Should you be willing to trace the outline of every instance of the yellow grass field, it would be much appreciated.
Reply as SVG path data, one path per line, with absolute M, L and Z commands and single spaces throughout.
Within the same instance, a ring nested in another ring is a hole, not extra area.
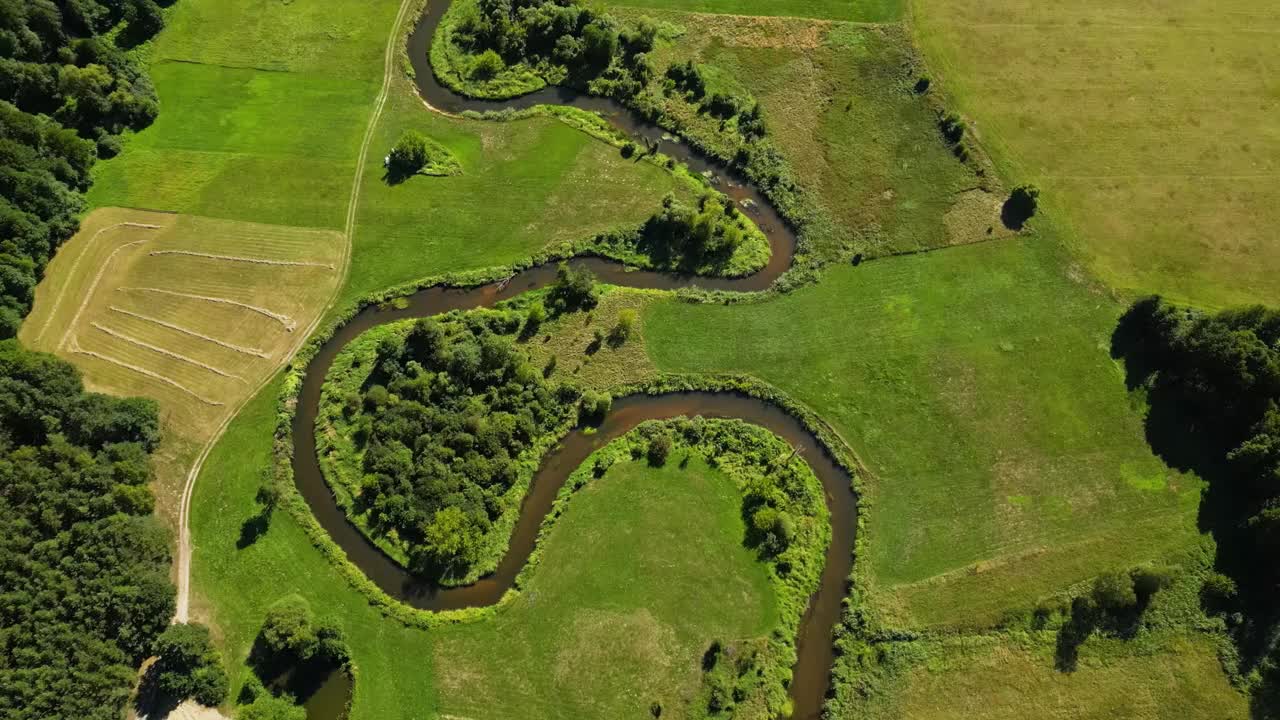
M 1066 4 L 1028 0 L 911 0 L 911 21 L 934 77 L 975 127 L 1013 183 L 1032 182 L 1040 187 L 1048 221 L 1063 227 L 1077 252 L 1103 281 L 1126 294 L 1158 293 L 1208 308 L 1258 302 L 1280 304 L 1280 247 L 1274 229 L 1280 219 L 1280 88 L 1276 78 L 1280 4 L 1245 0 L 1083 0 Z
M 343 248 L 341 233 L 105 207 L 87 216 L 79 233 L 58 252 L 37 290 L 35 306 L 21 332 L 21 340 L 30 347 L 60 355 L 80 367 L 89 389 L 119 395 L 152 397 L 159 402 L 164 438 L 156 457 L 160 509 L 176 513 L 184 475 L 194 457 L 243 402 L 290 356 L 330 297 L 338 278 Z

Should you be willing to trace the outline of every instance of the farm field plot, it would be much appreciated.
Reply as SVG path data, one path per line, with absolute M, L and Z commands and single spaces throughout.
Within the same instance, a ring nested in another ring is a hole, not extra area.
M 351 275 L 343 296 L 349 298 L 438 274 L 511 264 L 557 244 L 578 241 L 616 227 L 634 227 L 658 210 L 664 193 L 690 194 L 667 172 L 650 164 L 623 159 L 616 148 L 550 117 L 537 117 L 507 122 L 478 122 L 445 117 L 426 109 L 407 80 L 397 80 L 374 138 L 365 171 L 364 192 L 355 232 Z M 383 155 L 406 129 L 415 129 L 448 147 L 463 165 L 463 173 L 452 177 L 413 177 L 394 186 L 384 181 Z
M 98 165 L 89 198 L 91 205 L 135 207 L 292 226 L 342 228 L 360 138 L 381 81 L 383 48 L 399 4 L 392 2 L 366 3 L 305 0 L 287 4 L 238 0 L 228 3 L 176 3 L 168 27 L 151 48 L 151 76 L 164 107 L 155 124 L 129 139 L 121 156 Z
M 1109 338 L 1120 308 L 1060 267 L 1062 253 L 1046 237 L 969 246 L 831 270 L 822 282 L 769 303 L 721 306 L 665 301 L 652 304 L 644 316 L 645 338 L 657 369 L 670 372 L 742 372 L 764 379 L 808 405 L 835 428 L 873 470 L 864 511 L 867 553 L 859 558 L 859 572 L 869 580 L 873 608 L 893 626 L 981 626 L 998 621 L 1005 610 L 1032 607 L 1037 600 L 1108 569 L 1159 558 L 1195 542 L 1200 481 L 1167 468 L 1147 447 L 1140 414 L 1127 399 L 1122 373 L 1108 356 Z
M 854 254 L 882 255 L 986 240 L 1008 234 L 998 220 L 1001 197 L 978 188 L 989 183 L 953 155 L 940 134 L 936 112 L 925 97 L 912 90 L 921 73 L 907 29 L 899 24 L 872 25 L 799 19 L 729 16 L 668 11 L 627 10 L 621 14 L 634 20 L 647 15 L 679 30 L 673 42 L 660 44 L 653 54 L 658 68 L 693 60 L 707 79 L 707 94 L 722 92 L 760 102 L 769 135 L 789 162 L 803 186 L 812 189 L 832 226 L 811 239 L 825 256 Z M 662 106 L 702 137 L 715 138 L 719 121 L 695 105 L 660 93 Z M 732 156 L 732 146 L 720 150 Z
M 1054 220 L 1070 229 L 1069 239 L 1094 273 L 1111 286 L 1131 294 L 1155 292 L 1204 307 L 1280 301 L 1280 247 L 1272 230 L 1280 217 L 1280 125 L 1274 70 L 1276 32 L 1280 32 L 1280 9 L 1275 4 L 1245 0 L 1168 3 L 1097 0 L 1069 4 L 1006 0 L 913 0 L 911 22 L 931 68 L 961 110 L 975 121 L 979 132 L 1013 181 L 1038 183 Z
M 755 16 L 788 16 L 835 20 L 866 22 L 889 22 L 899 19 L 903 11 L 903 0 L 611 0 L 608 4 L 612 6 L 651 9 L 675 10 L 690 12 L 715 13 Z
M 175 490 L 192 450 L 205 444 L 242 402 L 265 381 L 301 341 L 336 284 L 343 243 L 337 232 L 256 224 L 113 208 L 95 211 L 51 263 L 21 337 L 28 346 L 62 355 L 82 369 L 89 388 L 120 395 L 140 395 L 158 399 L 166 440 L 158 456 L 169 471 L 160 473 L 166 494 Z
M 1037 648 L 1037 638 L 980 637 L 922 643 L 923 661 L 890 682 L 886 692 L 842 720 L 865 718 L 872 720 L 957 720 L 963 719 L 1010 720 L 1032 717 L 1049 717 L 1076 720 L 1095 718 L 1218 720 L 1243 720 L 1250 717 L 1245 699 L 1222 675 L 1213 642 L 1197 636 L 1166 633 L 1149 641 L 1141 651 L 1129 647 L 1124 641 L 1095 640 L 1085 646 L 1089 661 L 1070 674 L 1054 670 L 1051 638 Z

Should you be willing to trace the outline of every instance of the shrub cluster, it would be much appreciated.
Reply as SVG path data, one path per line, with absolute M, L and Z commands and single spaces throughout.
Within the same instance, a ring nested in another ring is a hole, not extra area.
M 326 619 L 317 619 L 306 600 L 297 594 L 282 598 L 269 609 L 251 650 L 249 660 L 255 675 L 242 691 L 237 717 L 265 720 L 289 720 L 305 718 L 305 711 L 295 703 L 295 697 L 308 697 L 335 671 L 350 671 L 350 650 L 343 630 L 336 622 Z
M 70 365 L 50 355 L 26 351 L 10 340 L 0 344 L 0 715 L 15 720 L 41 720 L 64 717 L 115 720 L 121 716 L 138 666 L 173 616 L 175 592 L 169 578 L 170 538 L 154 517 L 149 454 L 159 438 L 155 403 L 84 393 L 78 372 Z
M 208 627 L 197 623 L 187 624 L 177 623 L 167 627 L 157 640 L 154 651 L 158 659 L 148 672 L 148 681 L 153 681 L 155 689 L 166 699 L 176 703 L 189 698 L 207 706 L 217 706 L 225 700 L 228 690 L 229 681 L 219 655 L 211 642 Z
M 12 337 L 31 305 L 35 283 L 56 248 L 76 231 L 84 205 L 82 194 L 92 184 L 90 169 L 98 156 L 112 156 L 119 150 L 118 135 L 125 130 L 145 127 L 156 117 L 158 106 L 155 91 L 147 77 L 121 49 L 146 40 L 163 26 L 163 16 L 153 0 L 0 0 L 0 175 L 0 338 Z
M 552 81 L 568 80 L 577 85 L 591 84 L 593 92 L 623 97 L 634 94 L 652 77 L 653 69 L 647 55 L 653 47 L 657 27 L 647 21 L 627 28 L 610 16 L 589 6 L 584 0 L 479 0 L 458 9 L 463 13 L 452 28 L 451 39 L 468 57 L 467 78 L 482 82 L 495 79 L 511 66 L 528 66 Z
M 368 512 L 369 523 L 379 533 L 390 533 L 407 546 L 414 570 L 436 577 L 463 576 L 476 557 L 495 519 L 508 509 L 508 493 L 520 475 L 519 458 L 532 444 L 570 419 L 577 392 L 548 382 L 512 339 L 522 326 L 519 314 L 500 311 L 480 311 L 442 319 L 430 318 L 417 321 L 401 344 L 389 338 L 377 348 L 377 367 L 367 380 L 363 393 L 346 398 L 346 413 L 357 428 L 356 441 L 364 446 L 364 474 L 356 509 Z

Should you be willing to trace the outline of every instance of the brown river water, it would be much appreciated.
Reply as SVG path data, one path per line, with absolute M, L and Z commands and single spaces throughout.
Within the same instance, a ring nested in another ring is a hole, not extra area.
M 529 268 L 504 281 L 471 288 L 432 287 L 416 292 L 397 307 L 368 307 L 357 315 L 319 349 L 306 371 L 293 426 L 295 483 L 323 528 L 365 575 L 391 596 L 420 609 L 445 610 L 495 604 L 511 586 L 535 546 L 539 528 L 566 478 L 595 450 L 647 420 L 681 417 L 737 418 L 768 429 L 801 451 L 824 487 L 833 531 L 819 588 L 812 597 L 801 624 L 790 692 L 796 719 L 818 719 L 830 683 L 833 631 L 840 618 L 853 560 L 857 508 L 849 474 L 831 457 L 827 449 L 799 420 L 771 403 L 739 394 L 723 392 L 684 392 L 617 398 L 610 413 L 593 433 L 574 430 L 544 457 L 523 504 L 506 553 L 495 572 L 468 586 L 442 588 L 410 573 L 369 542 L 338 507 L 321 471 L 316 455 L 315 426 L 323 382 L 336 356 L 352 339 L 380 324 L 487 306 L 551 284 L 555 278 L 554 264 Z M 743 291 L 765 290 L 792 264 L 797 237 L 756 188 L 685 143 L 664 138 L 663 129 L 643 121 L 617 102 L 554 86 L 503 102 L 458 97 L 436 81 L 428 60 L 428 45 L 449 3 L 431 1 L 410 37 L 408 46 L 419 92 L 432 107 L 450 112 L 529 107 L 540 104 L 570 105 L 599 113 L 627 134 L 659 141 L 663 152 L 699 171 L 710 171 L 719 179 L 718 188 L 738 200 L 749 200 L 749 212 L 770 241 L 772 253 L 768 266 L 754 275 L 730 280 L 631 270 L 603 258 L 576 258 L 570 264 L 592 270 L 601 281 L 627 287 L 674 289 L 689 287 Z M 307 702 L 310 720 L 340 717 L 346 693 L 324 694 L 335 702 Z

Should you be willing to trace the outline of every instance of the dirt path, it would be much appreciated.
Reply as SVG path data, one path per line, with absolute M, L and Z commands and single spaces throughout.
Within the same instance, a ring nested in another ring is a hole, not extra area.
M 376 126 L 382 114 L 396 70 L 396 53 L 407 13 L 414 4 L 414 0 L 402 0 L 385 49 L 383 81 L 365 132 L 354 170 L 354 178 L 349 196 L 341 258 L 339 264 L 339 279 L 323 309 L 303 332 L 299 333 L 294 344 L 282 359 L 282 363 L 289 362 L 333 307 L 344 285 L 349 270 L 355 222 L 365 163 Z M 188 473 L 181 496 L 178 521 L 176 622 L 188 622 L 190 603 L 191 542 L 189 526 L 190 508 L 194 485 L 209 454 L 233 419 L 238 415 L 241 409 L 276 377 L 274 372 L 264 379 L 220 425 L 200 452 Z

